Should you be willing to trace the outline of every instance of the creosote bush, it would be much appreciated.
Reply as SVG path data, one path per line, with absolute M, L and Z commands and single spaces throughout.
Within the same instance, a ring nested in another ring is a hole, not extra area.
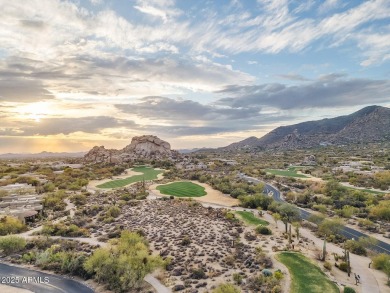
M 213 293 L 241 293 L 241 291 L 233 285 L 231 284 L 225 283 L 227 284 L 222 284 L 220 285 L 211 292 Z
M 272 232 L 268 227 L 261 225 L 260 225 L 256 227 L 256 232 L 263 235 L 271 235 L 272 233 Z

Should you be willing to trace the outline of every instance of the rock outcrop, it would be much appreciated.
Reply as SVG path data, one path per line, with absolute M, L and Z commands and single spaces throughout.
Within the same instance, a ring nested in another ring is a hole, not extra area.
M 149 135 L 145 135 L 141 136 L 133 137 L 131 143 L 121 150 L 107 149 L 103 146 L 94 146 L 84 157 L 84 161 L 91 163 L 102 163 L 100 162 L 114 163 L 131 162 L 140 159 L 147 159 L 154 160 L 166 159 L 175 160 L 180 156 L 178 152 L 170 149 L 172 148 L 169 143 L 155 136 Z

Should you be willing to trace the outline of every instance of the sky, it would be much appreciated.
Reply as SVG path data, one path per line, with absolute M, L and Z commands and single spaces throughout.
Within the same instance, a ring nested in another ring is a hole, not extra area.
M 95 145 L 103 145 L 109 148 L 121 148 L 129 144 L 133 136 L 151 134 L 168 141 L 175 149 L 224 146 L 251 136 L 260 137 L 278 126 L 348 114 L 368 105 L 390 106 L 390 0 L 359 1 L 325 0 L 217 0 L 213 1 L 193 0 L 79 0 L 75 1 L 45 0 L 0 1 L 0 153 L 14 152 L 64 151 L 71 152 L 86 151 Z

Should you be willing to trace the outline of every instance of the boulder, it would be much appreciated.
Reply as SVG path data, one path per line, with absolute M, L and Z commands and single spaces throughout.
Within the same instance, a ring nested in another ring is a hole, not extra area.
M 131 162 L 140 159 L 170 159 L 174 160 L 180 156 L 178 152 L 170 149 L 172 148 L 169 143 L 155 136 L 149 135 L 145 135 L 133 137 L 131 143 L 122 149 L 121 150 L 107 149 L 103 146 L 94 146 L 84 157 L 85 163 L 113 163 L 118 164 L 124 162 Z

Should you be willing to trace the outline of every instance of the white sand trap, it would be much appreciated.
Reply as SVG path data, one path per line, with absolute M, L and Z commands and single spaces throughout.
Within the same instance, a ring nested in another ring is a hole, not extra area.
M 191 198 L 197 201 L 225 206 L 231 207 L 239 204 L 239 200 L 233 198 L 228 195 L 225 195 L 221 192 L 212 188 L 210 185 L 196 181 L 185 180 L 185 182 L 191 182 L 195 184 L 197 184 L 205 188 L 206 195 L 201 197 L 193 197 Z M 162 185 L 160 184 L 154 184 L 149 187 L 149 188 L 155 195 L 160 196 L 166 196 L 168 195 L 161 194 L 159 190 L 157 190 L 157 186 Z M 183 182 L 184 180 L 182 181 L 173 181 L 176 182 Z M 169 182 L 172 183 L 174 182 Z

